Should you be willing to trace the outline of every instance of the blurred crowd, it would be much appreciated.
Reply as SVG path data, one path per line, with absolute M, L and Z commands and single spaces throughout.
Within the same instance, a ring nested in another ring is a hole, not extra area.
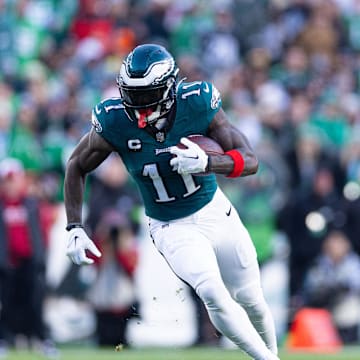
M 360 0 L 46 0 L 0 0 L 0 159 L 14 158 L 20 161 L 27 173 L 27 194 L 50 206 L 62 203 L 62 184 L 65 164 L 70 152 L 83 134 L 89 130 L 91 109 L 101 99 L 118 95 L 115 78 L 123 58 L 137 44 L 151 42 L 162 44 L 171 51 L 187 81 L 206 80 L 213 82 L 222 94 L 223 106 L 231 121 L 248 136 L 260 159 L 259 174 L 244 179 L 219 181 L 236 206 L 256 245 L 261 267 L 278 255 L 286 258 L 289 274 L 289 325 L 295 312 L 303 306 L 319 306 L 328 308 L 334 315 L 335 321 L 344 342 L 359 341 L 360 286 L 356 269 L 360 268 L 360 98 Z M 88 211 L 87 226 L 90 233 L 101 233 L 119 252 L 115 260 L 131 279 L 137 261 L 136 246 L 127 239 L 123 245 L 114 245 L 115 232 L 110 223 L 120 215 L 122 224 L 136 237 L 138 231 L 140 199 L 116 156 L 90 176 L 86 197 Z M 357 315 L 342 316 L 350 307 Z M 100 311 L 97 316 L 107 323 L 106 315 Z M 279 248 L 279 239 L 285 239 L 287 246 Z M 129 295 L 129 305 L 134 299 Z

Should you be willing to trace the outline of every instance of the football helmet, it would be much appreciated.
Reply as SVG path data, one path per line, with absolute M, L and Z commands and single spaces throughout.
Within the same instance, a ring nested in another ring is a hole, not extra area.
M 137 121 L 139 127 L 142 128 L 149 124 L 155 123 L 158 119 L 163 118 L 169 113 L 175 101 L 177 77 L 179 70 L 172 55 L 162 46 L 154 44 L 145 44 L 138 46 L 126 57 L 121 66 L 119 74 L 117 78 L 117 83 L 122 100 L 126 110 L 131 119 Z

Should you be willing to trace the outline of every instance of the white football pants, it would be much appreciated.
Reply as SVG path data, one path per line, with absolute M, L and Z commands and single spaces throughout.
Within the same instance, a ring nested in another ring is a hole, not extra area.
M 259 270 L 255 248 L 235 209 L 220 189 L 215 192 L 213 200 L 203 208 L 191 216 L 167 222 L 151 219 L 149 223 L 151 236 L 157 249 L 164 257 L 175 274 L 181 279 L 193 287 L 206 306 L 210 319 L 216 328 L 250 356 L 257 360 L 278 359 L 276 337 L 273 319 L 262 293 Z

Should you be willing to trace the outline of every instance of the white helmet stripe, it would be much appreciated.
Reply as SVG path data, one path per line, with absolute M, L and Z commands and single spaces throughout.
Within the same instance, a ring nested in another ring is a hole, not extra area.
M 149 68 L 142 78 L 131 78 L 127 71 L 127 67 L 125 63 L 122 64 L 120 71 L 120 76 L 124 84 L 128 86 L 146 86 L 153 85 L 160 81 L 170 74 L 174 70 L 175 64 L 174 59 L 158 62 L 153 63 Z

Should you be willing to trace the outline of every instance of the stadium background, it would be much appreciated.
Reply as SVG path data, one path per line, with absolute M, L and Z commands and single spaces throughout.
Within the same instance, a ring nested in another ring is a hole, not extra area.
M 137 44 L 147 42 L 163 43 L 173 53 L 184 76 L 190 81 L 201 79 L 212 81 L 221 92 L 225 109 L 233 123 L 247 134 L 260 159 L 260 172 L 255 177 L 229 182 L 220 182 L 238 209 L 255 242 L 262 270 L 265 293 L 275 317 L 280 344 L 286 343 L 289 323 L 302 304 L 299 295 L 302 285 L 296 275 L 291 286 L 289 271 L 290 255 L 298 254 L 294 265 L 309 267 L 298 259 L 314 259 L 321 251 L 321 244 L 330 230 L 339 230 L 349 238 L 355 251 L 359 254 L 358 223 L 360 196 L 359 178 L 360 150 L 358 137 L 360 100 L 359 96 L 360 2 L 356 0 L 225 0 L 219 1 L 171 0 L 58 0 L 1 0 L 0 8 L 0 158 L 14 157 L 21 160 L 27 170 L 33 193 L 52 204 L 55 214 L 50 236 L 47 270 L 49 295 L 45 310 L 54 338 L 59 344 L 80 343 L 90 346 L 94 322 L 91 308 L 82 297 L 93 276 L 90 269 L 74 270 L 65 256 L 66 237 L 62 190 L 65 163 L 73 147 L 88 129 L 91 109 L 100 99 L 119 95 L 114 80 L 124 55 Z M 129 215 L 137 223 L 140 260 L 136 275 L 136 285 L 142 310 L 142 320 L 133 320 L 128 329 L 133 346 L 189 346 L 196 337 L 194 300 L 183 285 L 168 271 L 161 257 L 156 254 L 143 227 L 143 216 L 131 182 L 120 165 L 115 166 L 112 159 L 88 179 L 87 200 L 99 182 L 115 179 L 115 185 L 129 190 L 122 206 L 132 205 Z M 330 190 L 331 196 L 314 195 L 315 179 L 320 179 L 320 193 Z M 84 211 L 85 216 L 92 211 L 87 201 Z

